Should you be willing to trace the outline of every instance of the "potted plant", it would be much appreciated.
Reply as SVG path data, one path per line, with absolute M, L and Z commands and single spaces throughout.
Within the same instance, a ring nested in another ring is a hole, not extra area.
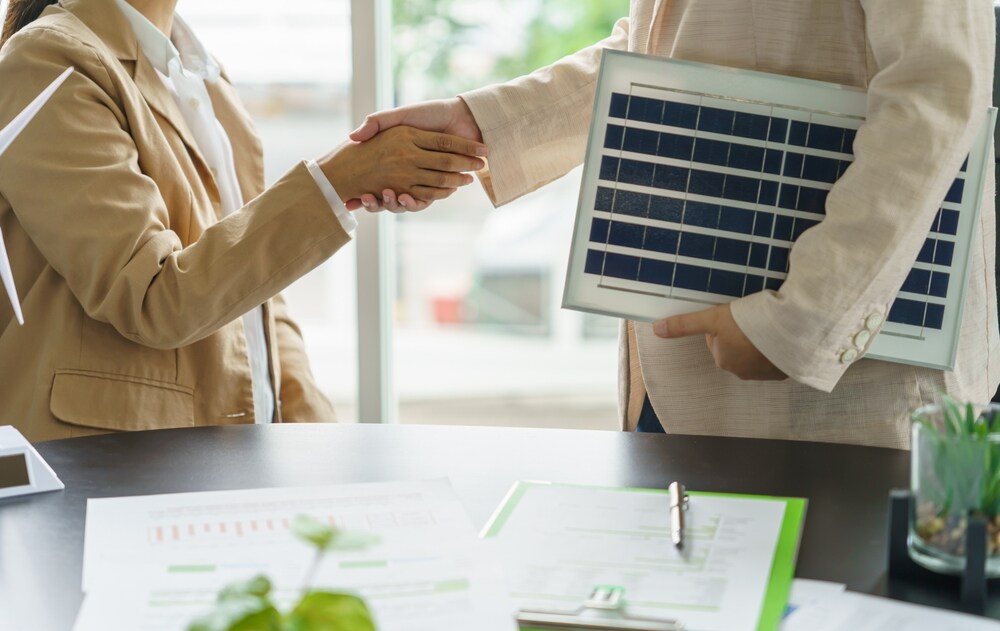
M 914 560 L 928 569 L 944 573 L 959 573 L 964 569 L 967 524 L 970 516 L 983 516 L 987 521 L 987 576 L 1000 576 L 1000 406 L 961 404 L 947 396 L 942 396 L 939 404 L 922 407 L 913 413 L 912 467 L 911 471 L 914 511 L 910 521 L 909 552 Z
M 366 547 L 372 542 L 372 537 L 349 533 L 332 528 L 312 518 L 300 515 L 292 523 L 293 534 L 316 548 L 316 554 L 306 576 L 300 599 L 287 612 L 282 613 L 272 599 L 272 583 L 266 576 L 259 575 L 247 581 L 229 585 L 220 591 L 214 610 L 194 621 L 188 626 L 187 631 L 376 631 L 370 612 L 362 599 L 354 595 L 311 589 L 313 579 L 326 553 L 333 550 L 354 550 Z

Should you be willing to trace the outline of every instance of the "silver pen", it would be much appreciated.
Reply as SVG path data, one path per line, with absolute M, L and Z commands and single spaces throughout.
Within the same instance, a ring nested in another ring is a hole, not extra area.
M 688 497 L 683 484 L 674 480 L 669 486 L 670 502 L 671 538 L 673 543 L 677 549 L 683 549 L 684 511 L 687 509 Z

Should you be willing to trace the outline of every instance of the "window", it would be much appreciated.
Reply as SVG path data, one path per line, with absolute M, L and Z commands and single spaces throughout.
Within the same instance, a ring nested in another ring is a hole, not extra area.
M 256 125 L 264 146 L 266 179 L 272 183 L 301 160 L 321 157 L 343 141 L 350 130 L 351 62 L 351 0 L 299 0 L 291 4 L 267 0 L 216 0 L 205 2 L 181 1 L 177 11 L 192 27 L 209 51 L 218 58 L 242 97 Z M 319 385 L 332 400 L 342 421 L 356 419 L 357 353 L 356 247 L 353 242 L 284 292 L 292 314 L 302 328 L 312 368 Z
M 400 422 L 519 425 L 597 428 L 616 428 L 617 320 L 560 309 L 560 303 L 581 175 L 579 170 L 502 209 L 494 209 L 477 182 L 420 214 L 400 215 L 397 220 L 397 300 L 394 358 Z M 517 76 L 606 37 L 616 19 L 628 13 L 626 0 L 393 0 L 395 95 L 400 104 L 451 96 L 462 91 Z

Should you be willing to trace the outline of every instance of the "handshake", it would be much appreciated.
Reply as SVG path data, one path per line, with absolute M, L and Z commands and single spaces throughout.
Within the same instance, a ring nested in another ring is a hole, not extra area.
M 471 183 L 474 179 L 467 173 L 485 168 L 487 152 L 478 125 L 464 101 L 457 97 L 380 112 L 368 116 L 362 125 L 350 135 L 351 139 L 317 162 L 350 211 L 362 207 L 373 212 L 384 208 L 394 212 L 422 210 L 434 201 L 448 197 L 460 187 Z

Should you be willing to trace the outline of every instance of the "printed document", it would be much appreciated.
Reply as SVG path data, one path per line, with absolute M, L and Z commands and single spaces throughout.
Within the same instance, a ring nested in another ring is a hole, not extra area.
M 577 609 L 597 584 L 623 587 L 627 612 L 639 616 L 679 621 L 690 631 L 732 631 L 776 628 L 787 602 L 805 505 L 805 500 L 691 493 L 685 520 L 683 549 L 679 550 L 671 542 L 669 494 L 664 490 L 604 488 L 541 483 L 518 482 L 487 527 L 484 536 L 497 539 L 507 564 L 510 594 L 522 609 L 568 612 Z
M 380 631 L 437 631 L 441 629 L 473 628 L 488 631 L 514 631 L 513 606 L 505 597 L 499 559 L 477 535 L 469 518 L 446 480 L 191 493 L 89 500 L 85 537 L 83 584 L 86 595 L 74 631 L 182 631 L 190 621 L 211 610 L 220 587 L 264 573 L 273 581 L 277 602 L 286 605 L 296 599 L 316 551 L 290 534 L 291 521 L 303 513 L 349 532 L 373 534 L 376 542 L 362 550 L 330 551 L 320 566 L 312 587 L 356 593 L 367 601 Z

